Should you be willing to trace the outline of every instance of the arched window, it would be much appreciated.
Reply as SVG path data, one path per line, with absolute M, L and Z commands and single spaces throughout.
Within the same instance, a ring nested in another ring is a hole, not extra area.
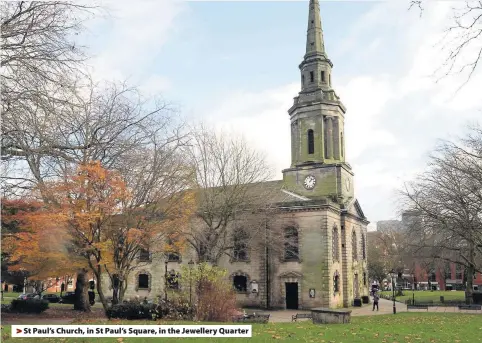
M 365 260 L 366 258 L 366 248 L 365 235 L 363 234 L 361 235 L 362 243 L 362 259 Z
M 233 243 L 233 260 L 238 261 L 247 261 L 249 257 L 248 254 L 248 236 L 245 230 L 241 229 L 239 229 L 234 232 Z
M 304 87 L 305 83 L 305 77 L 306 76 L 302 75 L 302 87 Z
M 314 72 L 312 71 L 310 71 L 310 82 L 314 82 Z
M 363 285 L 365 285 L 366 287 L 367 283 L 367 275 L 365 271 L 363 274 Z
M 284 254 L 284 259 L 287 260 L 298 260 L 299 258 L 298 232 L 297 228 L 291 227 L 290 227 L 285 229 L 284 235 L 285 241 L 284 245 L 285 249 Z
M 180 274 L 175 272 L 176 271 L 172 270 L 168 273 L 167 278 L 167 280 L 168 288 L 176 290 L 179 289 L 179 284 Z
M 144 249 L 145 248 L 141 248 L 139 252 L 139 262 L 149 262 L 151 259 L 151 255 L 148 248 Z
M 355 231 L 353 231 L 352 238 L 352 253 L 353 261 L 356 261 L 358 257 L 357 248 L 357 239 Z
M 308 154 L 314 154 L 314 134 L 313 130 L 309 129 L 307 133 L 308 135 Z
M 325 77 L 325 71 L 321 71 L 321 79 L 324 84 L 326 82 Z
M 247 277 L 243 275 L 235 275 L 233 278 L 233 285 L 234 289 L 238 292 L 246 292 L 247 290 Z
M 148 289 L 149 287 L 149 275 L 147 274 L 139 274 L 138 277 L 138 289 Z
M 337 270 L 334 274 L 333 280 L 334 292 L 335 293 L 339 292 L 339 275 Z
M 180 262 L 181 260 L 181 254 L 180 254 L 178 246 L 179 242 L 177 238 L 173 237 L 168 237 L 167 241 L 166 242 L 166 250 L 167 250 L 165 254 L 166 256 L 166 260 L 170 262 Z
M 334 262 L 337 261 L 339 261 L 339 238 L 338 229 L 336 226 L 333 228 L 332 247 L 332 257 Z

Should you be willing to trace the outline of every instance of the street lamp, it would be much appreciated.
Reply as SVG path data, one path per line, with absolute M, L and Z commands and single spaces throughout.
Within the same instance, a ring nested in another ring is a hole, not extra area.
M 393 307 L 393 314 L 396 314 L 395 294 L 394 278 L 396 274 L 394 270 L 393 269 L 390 271 L 390 275 L 392 280 L 392 289 Z
M 167 303 L 167 294 L 168 282 L 167 278 L 168 274 L 167 269 L 168 271 L 168 262 L 166 259 L 165 264 L 165 290 L 164 288 L 165 295 L 165 299 L 164 299 Z
M 192 282 L 191 275 L 192 267 L 194 263 L 192 259 L 188 262 L 189 268 L 189 275 L 190 291 L 189 302 L 191 308 L 192 306 Z

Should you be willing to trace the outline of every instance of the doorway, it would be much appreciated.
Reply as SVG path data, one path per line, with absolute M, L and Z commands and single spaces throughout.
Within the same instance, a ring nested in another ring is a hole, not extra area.
M 298 309 L 298 283 L 296 282 L 288 282 L 290 283 L 285 283 L 286 293 L 286 308 L 289 309 Z
M 354 275 L 353 286 L 354 294 L 354 298 L 359 298 L 359 285 L 358 274 L 356 274 Z

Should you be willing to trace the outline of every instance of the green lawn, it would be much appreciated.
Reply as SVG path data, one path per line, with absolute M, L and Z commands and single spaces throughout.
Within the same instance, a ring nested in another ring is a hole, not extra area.
M 297 323 L 285 323 L 253 324 L 253 337 L 249 341 L 254 343 L 279 341 L 290 342 L 352 343 L 370 343 L 374 342 L 389 343 L 451 343 L 480 342 L 482 335 L 482 316 L 478 314 L 432 313 L 400 313 L 396 315 L 385 315 L 361 317 L 354 317 L 351 324 L 325 325 L 315 325 L 308 321 Z M 94 342 L 98 343 L 163 342 L 177 342 L 179 338 L 34 338 L 11 338 L 10 326 L 4 326 L 2 332 L 2 342 L 23 343 L 27 342 L 38 343 L 56 342 L 69 343 L 83 343 Z M 245 337 L 240 339 L 232 338 L 183 338 L 183 340 L 195 342 L 221 342 L 246 341 Z M 121 323 L 129 325 L 148 324 L 145 322 L 134 321 Z
M 440 301 L 440 296 L 444 296 L 444 300 L 449 300 L 453 301 L 455 300 L 463 302 L 465 299 L 465 291 L 413 291 L 407 290 L 402 292 L 405 294 L 402 296 L 396 296 L 396 300 L 402 302 L 409 299 L 412 299 L 414 293 L 415 301 L 418 302 L 422 302 L 431 300 L 435 303 Z M 384 291 L 380 293 L 384 295 L 392 296 L 392 291 Z

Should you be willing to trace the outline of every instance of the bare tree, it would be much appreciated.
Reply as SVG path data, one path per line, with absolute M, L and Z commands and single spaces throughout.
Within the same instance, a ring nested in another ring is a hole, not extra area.
M 409 228 L 411 245 L 418 256 L 452 262 L 466 267 L 469 275 L 482 270 L 482 131 L 479 127 L 474 127 L 468 137 L 459 143 L 449 142 L 442 142 L 430 159 L 427 171 L 420 175 L 415 181 L 408 183 L 401 194 L 405 207 L 413 212 L 416 219 Z M 469 276 L 466 287 L 468 293 L 472 292 L 472 286 L 473 280 Z
M 453 23 L 446 29 L 444 37 L 440 43 L 443 51 L 447 53 L 444 63 L 435 72 L 442 72 L 442 77 L 457 73 L 461 73 L 468 70 L 467 78 L 461 87 L 470 81 L 482 57 L 482 1 L 466 1 L 463 7 L 458 7 L 453 9 Z M 414 8 L 418 8 L 421 17 L 424 10 L 423 1 L 419 0 L 412 0 L 410 3 L 410 9 Z
M 268 181 L 272 174 L 271 169 L 266 162 L 263 155 L 249 147 L 247 143 L 242 139 L 208 131 L 204 126 L 194 132 L 189 146 L 186 150 L 186 154 L 195 171 L 197 184 L 196 192 L 198 206 L 196 218 L 190 228 L 185 234 L 186 239 L 196 252 L 199 260 L 217 263 L 222 256 L 230 253 L 233 248 L 233 237 L 230 229 L 233 224 L 257 210 L 269 207 L 271 189 Z M 264 227 L 264 219 L 256 221 L 262 225 L 250 225 L 251 232 L 246 232 L 245 240 L 258 236 L 252 231 L 254 226 L 258 228 Z M 265 232 L 260 230 L 254 230 L 260 232 Z

